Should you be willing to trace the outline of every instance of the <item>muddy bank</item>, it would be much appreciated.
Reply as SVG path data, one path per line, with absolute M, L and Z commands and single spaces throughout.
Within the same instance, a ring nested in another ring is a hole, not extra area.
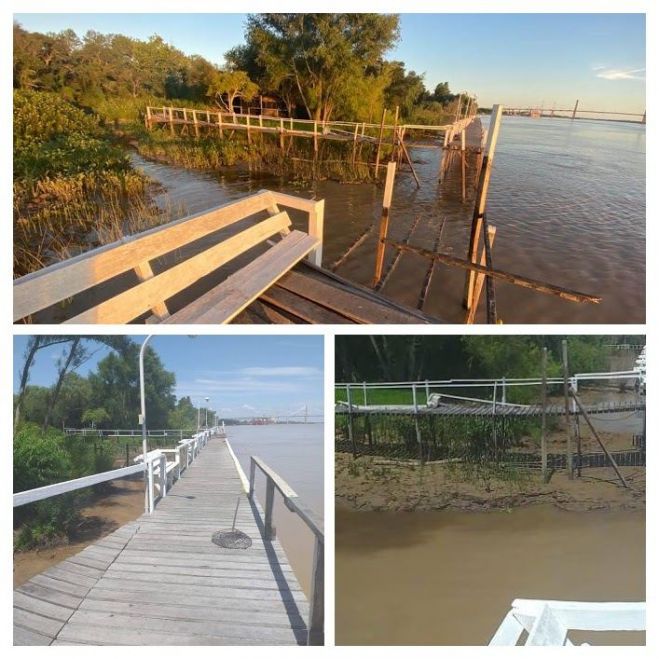
M 515 598 L 559 599 L 581 601 L 645 601 L 645 514 L 626 511 L 568 512 L 546 505 L 513 510 L 470 513 L 452 511 L 403 513 L 336 511 L 336 642 L 340 645 L 487 645 Z M 628 632 L 584 633 L 570 633 L 572 642 L 611 645 L 642 645 L 646 634 Z
M 14 553 L 13 568 L 14 587 L 17 587 L 39 573 L 75 554 L 123 525 L 138 518 L 144 511 L 144 486 L 141 479 L 124 479 L 119 481 L 112 481 L 107 484 L 104 494 L 98 496 L 80 511 L 82 519 L 75 534 L 69 541 L 48 547 Z
M 473 511 L 502 510 L 541 504 L 550 504 L 565 511 L 645 510 L 645 468 L 636 467 L 620 468 L 630 486 L 629 490 L 621 487 L 611 468 L 583 470 L 582 477 L 569 480 L 565 472 L 555 472 L 548 483 L 543 482 L 539 471 L 521 470 L 499 473 L 492 471 L 469 469 L 459 464 L 429 463 L 422 467 L 412 461 L 388 461 L 382 458 L 366 456 L 353 459 L 350 454 L 337 453 L 335 475 L 336 501 L 338 508 L 360 511 L 417 511 L 450 510 Z

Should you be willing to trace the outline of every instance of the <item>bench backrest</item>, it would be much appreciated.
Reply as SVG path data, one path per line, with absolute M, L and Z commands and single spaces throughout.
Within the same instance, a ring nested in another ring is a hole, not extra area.
M 158 320 L 166 318 L 169 314 L 165 301 L 239 255 L 278 234 L 287 235 L 291 222 L 286 212 L 280 212 L 277 203 L 303 209 L 309 213 L 310 230 L 318 231 L 317 221 L 312 222 L 316 207 L 320 206 L 320 228 L 322 232 L 322 202 L 316 202 L 264 190 L 250 196 L 195 215 L 183 218 L 109 244 L 14 280 L 14 321 L 20 320 L 120 275 L 132 271 L 137 275 L 138 284 L 66 321 L 85 323 L 127 323 L 150 310 Z M 269 217 L 154 276 L 151 261 L 263 211 L 268 211 Z

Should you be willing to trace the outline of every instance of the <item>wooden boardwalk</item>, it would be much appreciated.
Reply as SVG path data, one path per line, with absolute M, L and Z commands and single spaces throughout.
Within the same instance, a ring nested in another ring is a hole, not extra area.
M 335 410 L 337 414 L 369 415 L 375 414 L 434 416 L 466 416 L 489 417 L 495 416 L 518 417 L 540 417 L 544 411 L 541 404 L 522 405 L 501 403 L 497 402 L 496 406 L 491 403 L 454 404 L 446 403 L 440 403 L 435 407 L 407 405 L 352 405 L 350 409 L 347 403 L 338 403 Z M 585 411 L 589 414 L 609 414 L 639 411 L 645 409 L 645 399 L 637 401 L 607 402 L 584 406 Z M 565 405 L 551 404 L 546 407 L 545 412 L 547 416 L 563 416 L 565 412 Z
M 14 645 L 270 645 L 307 644 L 308 603 L 278 541 L 263 542 L 262 510 L 248 499 L 225 440 L 212 438 L 202 453 L 161 500 L 152 515 L 144 515 L 86 549 L 38 575 L 14 590 Z M 252 537 L 252 546 L 245 550 L 222 549 L 211 542 L 211 536 L 218 530 L 230 530 L 238 498 L 241 502 L 235 527 Z

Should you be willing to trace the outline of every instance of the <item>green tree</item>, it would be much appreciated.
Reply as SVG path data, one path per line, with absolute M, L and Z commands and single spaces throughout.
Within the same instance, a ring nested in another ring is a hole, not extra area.
M 345 99 L 356 92 L 354 82 L 365 76 L 381 75 L 384 55 L 399 39 L 399 19 L 397 15 L 366 14 L 319 14 L 315 13 L 293 14 L 276 14 L 256 14 L 248 16 L 246 36 L 247 48 L 232 54 L 234 61 L 241 57 L 252 60 L 262 71 L 275 71 L 269 85 L 279 85 L 285 80 L 294 84 L 300 102 L 304 107 L 309 117 L 319 120 L 329 120 L 336 111 L 337 97 Z
M 89 409 L 84 412 L 81 419 L 83 423 L 88 424 L 93 428 L 100 428 L 107 424 L 110 420 L 110 415 L 102 406 L 97 408 Z
M 246 72 L 238 70 L 217 70 L 210 75 L 209 84 L 207 92 L 207 96 L 213 99 L 216 104 L 227 111 L 233 113 L 235 112 L 234 105 L 237 99 L 242 98 L 246 100 L 251 100 L 258 92 L 258 86 L 250 80 Z
M 407 119 L 411 116 L 415 106 L 419 103 L 427 92 L 423 80 L 423 75 L 419 75 L 413 71 L 405 71 L 405 67 L 403 62 L 396 61 L 388 63 L 389 75 L 389 82 L 384 92 L 385 103 L 389 108 L 399 106 L 401 115 Z

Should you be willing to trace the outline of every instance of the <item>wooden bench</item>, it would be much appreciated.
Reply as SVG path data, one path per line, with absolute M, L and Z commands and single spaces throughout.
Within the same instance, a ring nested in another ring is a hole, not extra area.
M 69 323 L 129 323 L 146 315 L 146 322 L 192 322 L 227 323 L 305 257 L 318 266 L 321 262 L 324 201 L 309 200 L 267 190 L 263 190 L 246 198 L 130 236 L 14 280 L 14 321 L 29 320 L 32 315 L 56 305 L 76 301 L 81 310 L 63 321 Z M 262 251 L 247 264 L 199 297 L 171 314 L 169 300 L 255 247 Z M 308 221 L 307 232 L 291 229 L 291 219 L 279 205 L 306 212 Z M 83 294 L 102 297 L 102 301 L 84 300 Z M 266 215 L 264 219 L 256 218 L 257 214 Z M 99 286 L 95 293 L 89 290 Z

